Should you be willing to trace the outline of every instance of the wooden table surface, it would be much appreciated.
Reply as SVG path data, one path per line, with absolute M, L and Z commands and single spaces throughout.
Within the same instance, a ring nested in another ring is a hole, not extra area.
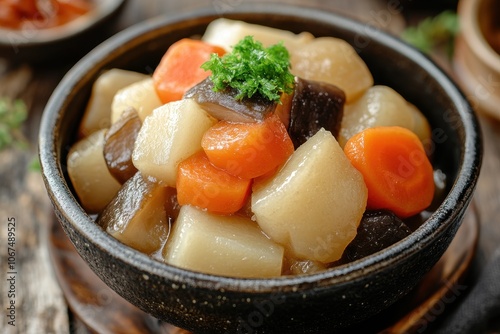
M 52 209 L 45 191 L 40 173 L 29 168 L 30 163 L 37 157 L 37 140 L 39 124 L 44 107 L 53 90 L 66 72 L 74 64 L 74 60 L 57 59 L 54 63 L 33 65 L 0 58 L 0 97 L 5 96 L 23 99 L 28 106 L 29 117 L 22 130 L 31 145 L 26 149 L 9 148 L 0 152 L 0 217 L 1 221 L 0 258 L 1 281 L 0 288 L 0 333 L 68 333 L 73 332 L 66 302 L 54 275 L 48 252 L 49 228 L 53 218 Z M 484 140 L 484 157 L 482 171 L 475 195 L 475 200 L 481 220 L 481 232 L 476 263 L 480 267 L 487 261 L 500 241 L 500 227 L 498 215 L 500 211 L 500 179 L 498 175 L 500 168 L 500 123 L 480 114 Z M 400 12 L 394 12 L 385 1 L 356 1 L 344 0 L 326 1 L 280 0 L 284 4 L 298 4 L 341 13 L 378 26 L 395 34 L 399 34 L 409 22 L 414 22 L 428 13 L 429 9 L 413 8 L 405 5 Z M 230 11 L 242 4 L 253 2 L 240 0 L 213 0 L 206 2 L 194 0 L 173 1 L 151 0 L 129 0 L 116 20 L 100 38 L 104 38 L 141 20 L 161 14 L 173 15 L 202 7 L 213 6 L 222 11 Z M 16 221 L 15 241 L 14 286 L 7 281 L 12 270 L 8 265 L 8 223 Z M 9 319 L 5 314 L 12 298 L 8 296 L 14 287 L 16 309 L 15 327 L 8 324 Z

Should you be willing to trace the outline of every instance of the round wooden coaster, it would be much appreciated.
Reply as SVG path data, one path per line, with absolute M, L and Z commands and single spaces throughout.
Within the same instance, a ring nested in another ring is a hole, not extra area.
M 103 283 L 93 272 L 78 254 L 58 223 L 54 218 L 49 245 L 52 262 L 58 280 L 69 306 L 75 317 L 93 333 L 137 333 L 188 334 L 188 331 L 162 322 L 145 313 L 126 301 Z M 466 286 L 461 283 L 473 261 L 479 234 L 479 221 L 475 207 L 471 205 L 456 236 L 448 249 L 440 260 L 411 293 L 376 317 L 358 325 L 351 330 L 360 330 L 367 333 L 381 332 L 386 333 L 421 333 L 430 328 L 439 316 L 445 313 L 446 307 L 458 300 Z

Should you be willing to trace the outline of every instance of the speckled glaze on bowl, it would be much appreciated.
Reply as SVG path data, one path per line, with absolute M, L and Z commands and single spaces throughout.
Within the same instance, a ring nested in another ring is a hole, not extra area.
M 448 195 L 433 215 L 409 237 L 383 251 L 366 258 L 318 274 L 270 279 L 239 279 L 214 276 L 180 269 L 156 261 L 120 243 L 101 230 L 82 209 L 75 198 L 66 171 L 65 162 L 93 82 L 104 69 L 121 68 L 150 73 L 170 44 L 181 38 L 202 34 L 207 24 L 220 15 L 211 9 L 180 17 L 165 17 L 142 23 L 106 41 L 83 59 L 67 74 L 53 94 L 45 110 L 40 131 L 40 154 L 44 180 L 58 218 L 80 254 L 103 281 L 129 301 L 157 318 L 194 332 L 233 333 L 306 333 L 331 332 L 354 324 L 374 315 L 408 293 L 440 257 L 456 233 L 472 196 L 480 170 L 482 149 L 479 126 L 475 115 L 459 90 L 435 65 L 419 52 L 392 37 L 364 25 L 333 14 L 297 7 L 241 5 L 223 16 L 298 32 L 308 31 L 317 36 L 337 36 L 352 44 L 370 68 L 376 81 L 393 87 L 425 113 L 433 128 L 433 142 L 429 144 L 435 155 L 434 165 L 448 176 Z

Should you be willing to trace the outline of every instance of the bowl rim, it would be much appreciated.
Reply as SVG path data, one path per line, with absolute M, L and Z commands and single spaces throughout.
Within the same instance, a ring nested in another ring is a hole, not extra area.
M 85 75 L 88 71 L 125 42 L 135 40 L 144 34 L 157 30 L 166 25 L 178 24 L 185 20 L 195 18 L 204 19 L 220 17 L 220 13 L 212 8 L 203 8 L 187 14 L 162 16 L 139 23 L 121 32 L 102 43 L 77 63 L 60 82 L 46 105 L 41 122 L 39 144 L 39 151 L 43 177 L 49 195 L 56 210 L 64 214 L 71 227 L 90 240 L 97 247 L 120 261 L 130 264 L 141 272 L 150 273 L 164 280 L 197 288 L 211 289 L 215 288 L 221 291 L 249 291 L 265 293 L 273 293 L 277 289 L 297 292 L 312 287 L 323 287 L 335 284 L 339 285 L 380 271 L 384 268 L 400 261 L 422 248 L 428 246 L 435 237 L 445 232 L 454 220 L 459 218 L 471 200 L 480 170 L 482 154 L 482 147 L 479 123 L 473 110 L 456 84 L 431 60 L 424 54 L 393 36 L 383 32 L 376 28 L 336 13 L 322 11 L 313 8 L 297 6 L 279 6 L 275 4 L 267 4 L 260 6 L 242 4 L 224 15 L 229 18 L 239 14 L 267 14 L 303 20 L 313 20 L 317 23 L 336 26 L 353 31 L 388 48 L 396 50 L 404 56 L 417 63 L 438 82 L 454 103 L 463 122 L 465 143 L 457 178 L 451 187 L 448 195 L 436 211 L 415 231 L 408 237 L 382 251 L 356 261 L 313 274 L 286 276 L 271 278 L 238 278 L 214 275 L 182 269 L 158 261 L 121 243 L 103 231 L 81 207 L 73 195 L 64 178 L 60 162 L 57 158 L 57 143 L 59 135 L 53 132 L 60 124 L 61 117 L 59 111 L 73 94 L 71 90 Z M 456 203 L 463 203 L 462 210 L 453 210 Z

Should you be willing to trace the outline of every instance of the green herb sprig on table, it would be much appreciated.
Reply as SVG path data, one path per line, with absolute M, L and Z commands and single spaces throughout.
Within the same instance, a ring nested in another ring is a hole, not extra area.
M 9 147 L 15 147 L 25 151 L 29 146 L 28 140 L 24 136 L 21 131 L 21 127 L 28 117 L 28 112 L 26 104 L 20 99 L 13 100 L 7 97 L 0 97 L 0 151 Z M 40 172 L 41 168 L 38 156 L 34 156 L 29 163 L 28 168 L 31 171 L 36 172 Z
M 214 53 L 209 60 L 202 65 L 202 69 L 212 71 L 211 79 L 214 84 L 214 91 L 220 91 L 230 87 L 236 89 L 238 92 L 236 99 L 240 100 L 246 97 L 250 98 L 257 93 L 271 101 L 279 102 L 281 93 L 289 93 L 293 92 L 294 77 L 290 72 L 290 56 L 288 51 L 281 43 L 270 46 L 266 49 L 260 42 L 256 41 L 251 36 L 247 36 L 234 46 L 232 52 L 220 57 Z
M 434 17 L 427 18 L 414 27 L 409 27 L 403 31 L 401 36 L 404 40 L 413 45 L 425 53 L 430 53 L 437 47 L 444 46 L 449 57 L 451 58 L 454 50 L 454 41 L 456 36 L 459 31 L 458 15 L 455 11 L 447 10 Z
M 16 146 L 24 149 L 28 144 L 20 129 L 22 125 L 27 118 L 28 114 L 26 104 L 21 100 L 15 100 L 5 97 L 0 97 L 0 150 L 4 149 L 11 146 Z

